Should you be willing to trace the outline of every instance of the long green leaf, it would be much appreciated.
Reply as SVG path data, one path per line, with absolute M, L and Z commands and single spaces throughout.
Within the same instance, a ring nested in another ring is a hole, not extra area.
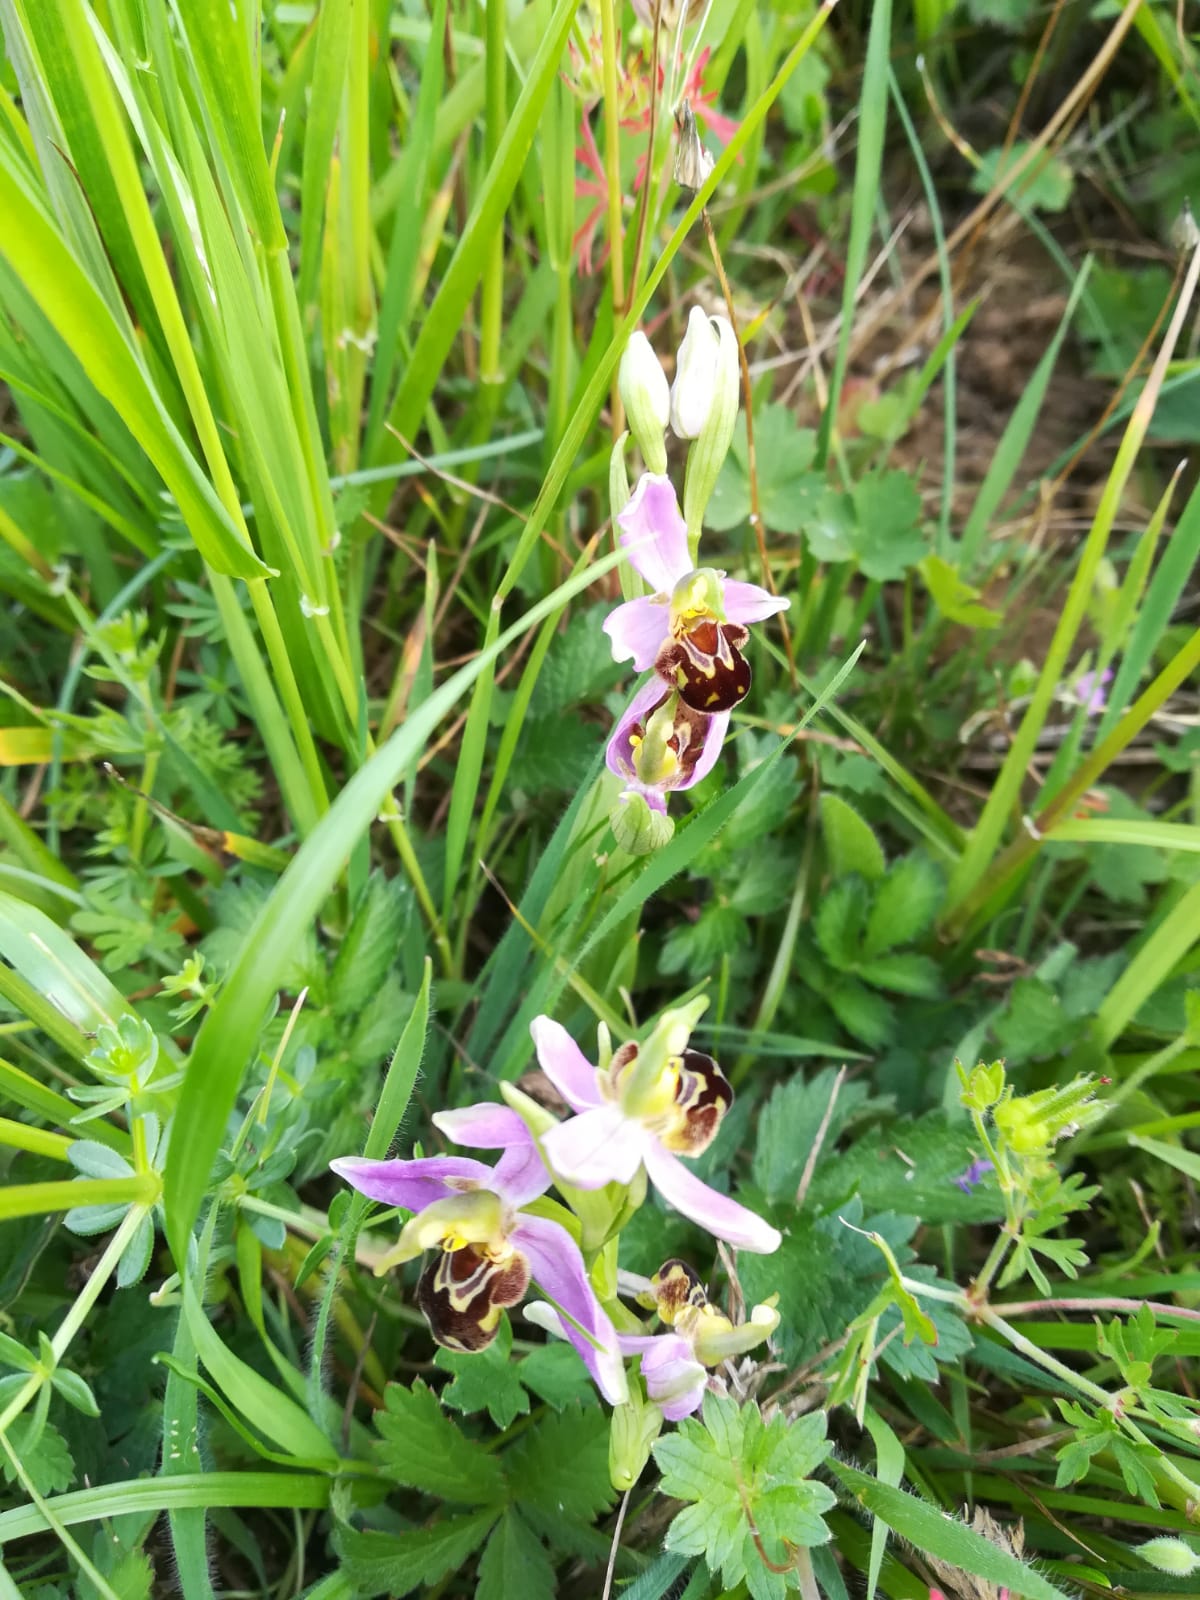
M 1065 1592 L 1049 1582 L 1042 1575 L 965 1524 L 949 1516 L 933 1505 L 838 1461 L 830 1460 L 827 1464 L 830 1470 L 865 1508 L 919 1550 L 994 1584 L 1007 1587 L 1015 1600 L 1068 1600 Z
M 330 1479 L 310 1473 L 249 1471 L 196 1473 L 166 1480 L 159 1478 L 139 1478 L 73 1492 L 49 1499 L 46 1506 L 60 1523 L 71 1526 L 117 1516 L 171 1510 L 183 1507 L 322 1508 L 329 1503 Z M 22 1506 L 0 1514 L 0 1543 L 47 1531 L 48 1523 L 37 1506 Z
M 213 1328 L 192 1284 L 186 1280 L 183 1287 L 184 1313 L 197 1354 L 231 1404 L 252 1427 L 281 1446 L 283 1450 L 306 1463 L 319 1462 L 335 1466 L 337 1458 L 326 1437 L 299 1405 L 228 1349 Z
M 424 747 L 435 728 L 497 655 L 569 598 L 624 558 L 617 552 L 567 582 L 528 611 L 523 618 L 431 694 L 352 779 L 297 853 L 253 925 L 193 1046 L 177 1114 L 189 1137 L 172 1144 L 168 1157 L 165 1196 L 167 1234 L 179 1265 L 185 1263 L 187 1241 L 201 1204 L 212 1163 L 268 1005 L 282 981 L 294 951 L 336 881 L 353 848 Z

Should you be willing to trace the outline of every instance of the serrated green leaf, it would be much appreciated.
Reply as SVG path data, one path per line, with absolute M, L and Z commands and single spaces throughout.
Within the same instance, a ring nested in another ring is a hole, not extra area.
M 454 1381 L 440 1390 L 440 1404 L 468 1414 L 487 1411 L 496 1427 L 506 1430 L 517 1417 L 530 1411 L 529 1399 L 521 1384 L 517 1369 L 511 1361 L 512 1333 L 507 1318 L 502 1318 L 497 1337 L 487 1349 L 476 1354 L 463 1354 L 442 1348 L 436 1352 L 435 1365 L 454 1375 Z
M 675 1432 L 653 1446 L 665 1493 L 691 1503 L 673 1519 L 666 1541 L 669 1549 L 703 1556 L 712 1571 L 719 1571 L 727 1589 L 744 1580 L 756 1598 L 782 1596 L 787 1585 L 761 1558 L 763 1549 L 772 1563 L 787 1566 L 789 1545 L 807 1547 L 827 1541 L 831 1534 L 822 1517 L 837 1501 L 828 1487 L 808 1477 L 830 1452 L 824 1412 L 814 1412 L 791 1422 L 780 1412 L 764 1427 L 758 1407 L 709 1392 L 705 1395 L 702 1417 L 686 1417 Z
M 920 939 L 932 926 L 944 897 L 944 882 L 936 866 L 924 856 L 915 853 L 896 861 L 876 886 L 863 943 L 864 955 L 875 956 Z
M 831 964 L 840 971 L 852 971 L 858 962 L 862 937 L 869 910 L 870 892 L 863 878 L 855 875 L 839 879 L 821 899 L 814 923 L 815 936 L 822 953 Z
M 514 1499 L 571 1520 L 589 1522 L 615 1498 L 608 1473 L 608 1421 L 601 1410 L 595 1407 L 544 1415 L 536 1428 L 527 1433 L 505 1454 L 505 1463 Z
M 866 988 L 860 983 L 848 979 L 829 991 L 826 997 L 831 1008 L 841 1024 L 858 1039 L 868 1046 L 878 1048 L 887 1043 L 893 1038 L 895 1030 L 895 1014 L 891 1005 L 882 994 Z
M 469 1504 L 501 1503 L 506 1497 L 504 1473 L 497 1458 L 466 1437 L 441 1408 L 438 1395 L 419 1380 L 410 1389 L 391 1383 L 385 1392 L 385 1410 L 375 1413 L 375 1425 L 382 1441 L 377 1447 L 377 1456 L 386 1475 L 398 1483 L 449 1500 Z
M 45 1420 L 38 1429 L 36 1416 L 24 1415 L 11 1425 L 8 1436 L 11 1445 L 38 1493 L 42 1495 L 56 1494 L 68 1488 L 75 1475 L 75 1464 L 65 1439 L 53 1424 Z M 0 1473 L 8 1484 L 18 1482 L 10 1456 L 5 1451 L 0 1457 Z
M 345 1573 L 361 1600 L 376 1596 L 402 1597 L 421 1587 L 434 1584 L 464 1564 L 483 1541 L 496 1521 L 496 1510 L 481 1510 L 398 1535 L 378 1532 L 364 1532 L 343 1528 L 335 1534 L 335 1544 Z
M 838 880 L 849 874 L 858 874 L 869 882 L 882 878 L 886 869 L 886 860 L 881 846 L 872 829 L 847 802 L 835 793 L 827 792 L 821 795 L 820 802 L 822 829 L 832 872 Z
M 475 1600 L 510 1600 L 519 1596 L 521 1600 L 552 1600 L 556 1592 L 553 1565 L 539 1537 L 515 1509 L 508 1509 L 492 1531 L 480 1561 Z
M 941 989 L 941 969 L 933 958 L 914 952 L 893 952 L 859 962 L 856 972 L 859 978 L 877 988 L 909 996 L 931 998 L 939 994 Z
M 596 1403 L 596 1391 L 584 1364 L 571 1346 L 558 1342 L 537 1347 L 521 1360 L 516 1369 L 521 1383 L 554 1409 L 560 1411 L 572 1404 L 590 1405 Z
M 753 1180 L 772 1204 L 795 1193 L 818 1131 L 829 1109 L 837 1074 L 833 1068 L 825 1068 L 808 1082 L 799 1077 L 776 1087 L 758 1119 L 756 1147 L 753 1162 Z M 842 1128 L 869 1093 L 864 1083 L 842 1083 L 825 1133 L 822 1160 L 830 1157 Z

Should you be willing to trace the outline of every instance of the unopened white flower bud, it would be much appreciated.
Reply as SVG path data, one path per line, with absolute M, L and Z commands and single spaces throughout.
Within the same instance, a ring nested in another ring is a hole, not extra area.
M 701 306 L 692 306 L 686 331 L 678 352 L 675 377 L 670 392 L 670 424 L 677 437 L 690 440 L 698 437 L 711 411 L 714 399 L 720 336 Z
M 637 331 L 631 335 L 621 359 L 618 377 L 619 390 L 632 433 L 640 449 L 647 468 L 652 474 L 665 474 L 667 467 L 664 434 L 670 415 L 670 388 L 663 368 L 644 333 Z
M 683 501 L 683 512 L 693 550 L 699 538 L 704 512 L 713 493 L 733 437 L 740 397 L 740 372 L 738 340 L 729 321 L 720 315 L 706 320 L 710 325 L 708 335 L 716 349 L 707 404 L 703 409 L 703 417 L 688 454 Z M 684 409 L 697 416 L 702 408 L 702 398 L 689 396 Z M 690 337 L 694 323 L 690 319 L 688 333 Z M 685 352 L 681 348 L 681 363 Z

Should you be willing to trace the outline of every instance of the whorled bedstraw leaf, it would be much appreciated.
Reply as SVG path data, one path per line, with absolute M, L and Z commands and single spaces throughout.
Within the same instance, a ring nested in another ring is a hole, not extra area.
M 666 1548 L 702 1557 L 728 1589 L 744 1581 L 755 1600 L 783 1600 L 789 1586 L 787 1573 L 772 1568 L 789 1568 L 794 1550 L 824 1543 L 831 1537 L 822 1516 L 837 1503 L 832 1490 L 809 1477 L 830 1452 L 824 1412 L 814 1412 L 791 1422 L 779 1412 L 765 1425 L 758 1407 L 708 1392 L 704 1398 L 702 1418 L 686 1418 L 674 1433 L 656 1443 L 653 1452 L 662 1476 L 662 1492 L 689 1504 L 674 1518 L 667 1535 Z

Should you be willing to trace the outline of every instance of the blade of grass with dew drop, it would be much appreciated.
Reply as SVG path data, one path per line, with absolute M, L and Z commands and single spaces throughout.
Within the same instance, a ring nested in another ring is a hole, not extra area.
M 168 1366 L 163 1405 L 160 1477 L 177 1480 L 200 1472 L 202 1464 L 198 1447 L 199 1423 L 198 1390 L 189 1377 L 196 1375 L 197 1354 L 186 1317 L 177 1318 L 171 1362 Z M 213 1600 L 214 1593 L 209 1573 L 206 1533 L 206 1504 L 170 1508 L 167 1522 L 184 1600 Z
M 103 1521 L 120 1515 L 190 1508 L 244 1507 L 249 1508 L 293 1507 L 323 1509 L 329 1502 L 331 1479 L 311 1473 L 242 1471 L 186 1474 L 167 1480 L 159 1478 L 138 1478 L 77 1491 L 47 1499 L 46 1506 L 64 1526 Z M 44 1532 L 49 1526 L 41 1510 L 29 1504 L 0 1514 L 0 1543 Z
M 177 1113 L 190 1135 L 187 1141 L 173 1145 L 168 1155 L 165 1201 L 168 1237 L 178 1264 L 185 1262 L 187 1241 L 202 1201 L 212 1163 L 270 1001 L 277 990 L 298 941 L 303 938 L 360 837 L 378 815 L 385 800 L 418 757 L 435 728 L 497 655 L 569 598 L 625 558 L 618 551 L 567 582 L 539 602 L 496 640 L 495 645 L 461 668 L 427 698 L 349 782 L 299 850 L 252 926 L 194 1043 Z
M 858 136 L 839 335 L 827 398 L 818 429 L 815 464 L 820 471 L 826 464 L 847 368 L 854 311 L 870 245 L 876 201 L 880 193 L 884 141 L 887 117 L 889 60 L 892 16 L 891 0 L 877 0 L 871 9 L 858 117 Z
M 1096 1016 L 1096 1031 L 1100 1042 L 1107 1047 L 1113 1044 L 1144 1003 L 1163 985 L 1200 938 L 1200 887 L 1199 883 L 1191 886 L 1176 902 L 1135 954 L 1101 1004 Z
M 958 549 L 960 567 L 966 575 L 973 571 L 992 520 L 1014 480 L 1036 425 L 1061 346 L 1087 284 L 1092 262 L 1088 256 L 1075 280 L 1066 308 L 1045 352 L 1039 361 L 1002 433 L 964 527 Z
M 1125 489 L 1144 440 L 1162 382 L 1200 276 L 1200 246 L 1193 253 L 1182 292 L 1152 370 L 1128 424 L 1106 483 L 1049 647 L 1032 699 L 977 823 L 950 880 L 943 921 L 961 921 L 961 909 L 992 863 L 1004 831 L 1019 803 L 1021 788 L 1068 658 L 1082 624 L 1094 582 Z

